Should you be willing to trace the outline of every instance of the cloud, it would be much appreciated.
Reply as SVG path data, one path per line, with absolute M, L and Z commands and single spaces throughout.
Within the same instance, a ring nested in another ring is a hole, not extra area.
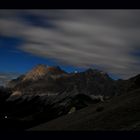
M 0 86 L 5 86 L 9 81 L 18 77 L 20 75 L 16 73 L 0 73 Z
M 15 36 L 21 37 L 25 42 L 20 48 L 20 49 L 29 53 L 43 57 L 55 59 L 63 64 L 67 64 L 80 67 L 91 67 L 95 65 L 110 73 L 116 74 L 123 78 L 127 78 L 135 75 L 140 72 L 139 59 L 130 53 L 140 49 L 140 10 L 24 10 L 19 12 L 15 10 L 14 12 L 4 11 L 3 10 L 4 16 L 1 12 L 0 17 L 0 33 L 4 35 Z M 29 15 L 37 17 L 42 18 L 42 22 L 47 25 L 48 22 L 53 25 L 53 27 L 47 26 L 45 27 L 41 25 L 36 26 L 35 24 L 28 24 L 30 19 L 22 18 L 23 13 Z

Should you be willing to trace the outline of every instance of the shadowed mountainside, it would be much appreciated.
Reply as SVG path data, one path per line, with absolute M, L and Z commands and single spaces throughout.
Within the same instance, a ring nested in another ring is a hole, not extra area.
M 1 128 L 10 129 L 19 129 L 23 130 L 34 126 L 57 118 L 64 115 L 64 122 L 69 118 L 66 114 L 70 114 L 76 112 L 71 116 L 74 118 L 74 114 L 79 112 L 83 107 L 87 114 L 87 118 L 91 107 L 93 110 L 93 120 L 96 121 L 96 119 L 94 119 L 94 115 L 102 118 L 107 115 L 98 115 L 100 111 L 113 108 L 114 104 L 119 106 L 117 107 L 124 108 L 118 104 L 123 104 L 123 100 L 130 100 L 129 96 L 139 88 L 140 75 L 134 77 L 127 80 L 114 80 L 109 77 L 107 73 L 94 69 L 89 69 L 83 72 L 75 73 L 68 73 L 64 71 L 59 67 L 51 67 L 43 65 L 38 65 L 27 73 L 13 80 L 8 83 L 7 89 L 0 89 L 1 103 L 1 116 L 0 120 L 3 124 Z M 80 124 L 76 125 L 77 120 L 72 120 L 75 124 L 71 127 L 67 126 L 66 130 L 76 128 L 79 129 L 78 126 L 80 127 L 84 122 Z M 44 127 L 47 129 L 57 129 L 52 122 L 53 126 L 50 121 L 50 125 L 56 128 L 51 127 L 47 124 L 48 128 Z M 66 124 L 62 122 L 62 129 L 65 129 Z M 137 98 L 138 94 L 134 94 L 135 98 Z M 115 100 L 119 100 L 117 104 L 115 104 Z M 96 107 L 101 104 L 104 107 Z M 79 115 L 79 122 L 82 116 Z M 17 125 L 13 125 L 14 121 Z M 60 117 L 60 124 L 62 121 Z M 59 124 L 58 120 L 56 124 Z M 70 123 L 72 123 L 70 118 Z M 90 129 L 88 125 L 86 126 Z M 93 127 L 91 129 L 95 130 Z M 89 129 L 85 127 L 85 129 Z
M 85 108 L 71 114 L 66 115 L 51 121 L 47 123 L 42 124 L 33 128 L 29 129 L 29 131 L 42 131 L 59 130 L 57 131 L 64 130 L 72 130 L 76 131 L 81 130 L 119 130 L 119 131 L 124 130 L 140 130 L 140 101 L 140 89 L 134 91 L 132 91 L 126 94 L 121 95 L 111 99 L 110 101 L 102 103 L 98 103 L 95 105 L 91 105 Z

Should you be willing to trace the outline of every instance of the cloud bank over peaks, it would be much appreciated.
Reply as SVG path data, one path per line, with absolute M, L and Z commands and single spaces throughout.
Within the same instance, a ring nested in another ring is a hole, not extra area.
M 79 67 L 90 67 L 95 65 L 100 67 L 104 70 L 113 74 L 115 74 L 123 78 L 128 78 L 137 74 L 140 73 L 139 59 L 130 53 L 134 51 L 140 50 L 140 10 L 24 10 L 20 12 L 15 11 L 6 15 L 7 11 L 3 12 L 6 16 L 1 17 L 2 13 L 0 15 L 0 25 L 1 34 L 8 35 L 14 35 L 20 37 L 25 41 L 23 45 L 18 48 L 26 52 L 31 53 L 38 56 L 55 59 L 63 64 L 71 65 Z M 27 15 L 31 15 L 40 19 L 43 24 L 46 24 L 46 27 L 39 23 L 37 24 L 28 24 L 31 19 L 27 18 L 22 19 L 22 15 L 25 13 Z M 54 25 L 51 28 L 50 25 Z

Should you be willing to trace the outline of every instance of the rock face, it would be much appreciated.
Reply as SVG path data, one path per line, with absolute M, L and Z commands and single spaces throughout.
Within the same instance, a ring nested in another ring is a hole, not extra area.
M 64 96 L 70 95 L 71 96 L 78 94 L 95 95 L 102 95 L 104 96 L 109 95 L 114 95 L 116 91 L 115 88 L 115 83 L 107 74 L 97 70 L 89 69 L 87 71 L 78 73 L 67 73 L 62 70 L 58 67 L 48 67 L 43 65 L 39 65 L 25 75 L 14 80 L 9 83 L 13 83 L 15 84 L 10 84 L 13 86 L 8 86 L 14 90 L 12 91 L 20 91 L 25 94 L 28 95 L 36 95 L 41 96 L 46 95 L 51 96 L 55 95 Z
M 36 67 L 32 69 L 34 70 L 32 70 L 26 74 L 24 78 L 23 77 L 22 81 L 30 80 L 34 80 L 34 81 L 39 79 L 43 77 L 47 72 L 47 67 L 44 65 L 39 65 Z
M 124 93 L 129 89 L 133 89 L 135 86 L 139 86 L 138 83 L 139 78 L 137 77 L 131 78 L 133 79 L 115 81 L 109 77 L 107 73 L 97 70 L 93 69 L 89 69 L 84 72 L 68 73 L 62 70 L 58 67 L 51 67 L 43 65 L 38 65 L 26 74 L 19 77 L 9 82 L 8 87 L 12 92 L 5 100 L 5 110 L 4 114 L 8 114 L 7 117 L 15 118 L 26 121 L 33 120 L 30 122 L 39 123 L 53 119 L 65 114 L 68 114 L 70 110 L 74 107 L 78 110 L 87 106 L 91 104 L 95 104 L 99 102 L 104 102 L 105 100 Z
M 30 80 L 35 81 L 36 81 L 42 78 L 46 75 L 48 74 L 52 74 L 55 75 L 64 73 L 64 71 L 63 71 L 58 67 L 50 67 L 45 65 L 39 64 L 41 65 L 38 65 L 25 75 L 25 76 L 22 81 Z
M 22 83 L 21 82 L 25 76 L 26 75 L 22 75 L 20 76 L 16 79 L 11 80 L 7 85 L 7 87 L 11 88 L 12 90 L 18 83 Z

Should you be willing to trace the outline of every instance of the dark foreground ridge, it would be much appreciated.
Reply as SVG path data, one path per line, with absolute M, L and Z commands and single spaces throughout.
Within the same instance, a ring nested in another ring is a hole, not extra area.
M 97 70 L 93 69 L 89 69 L 83 72 L 75 73 L 68 73 L 64 71 L 59 67 L 51 67 L 43 65 L 38 65 L 27 73 L 9 82 L 6 88 L 0 87 L 0 108 L 1 112 L 0 121 L 1 124 L 0 129 L 5 130 L 61 130 L 115 130 L 132 129 L 134 130 L 139 128 L 140 108 L 139 100 L 140 98 L 140 84 L 139 86 L 140 78 L 140 74 L 134 77 L 127 80 L 114 80 L 109 77 L 107 73 Z
M 57 130 L 57 131 L 66 130 L 75 131 L 82 130 L 80 131 L 93 130 L 140 130 L 140 90 L 136 90 L 127 94 L 116 97 L 110 100 L 109 102 L 99 103 L 95 105 L 91 105 L 74 113 L 66 115 L 46 123 L 40 125 L 33 128 L 29 129 L 29 131 L 42 131 Z

